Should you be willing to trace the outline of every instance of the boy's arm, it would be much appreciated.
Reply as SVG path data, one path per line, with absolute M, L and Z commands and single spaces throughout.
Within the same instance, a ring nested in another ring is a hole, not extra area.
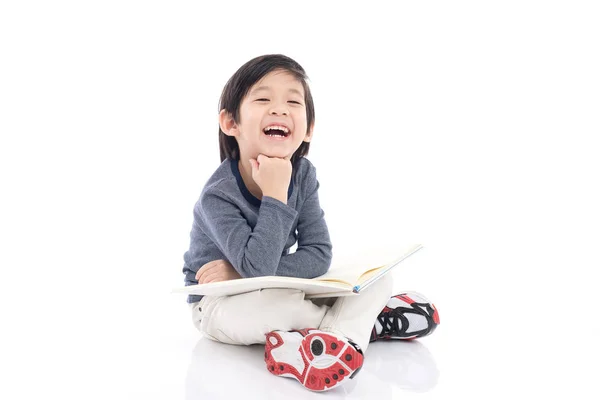
M 318 195 L 319 183 L 316 176 L 316 171 L 313 166 L 307 172 L 305 184 L 307 194 L 299 213 L 291 207 L 269 196 L 263 196 L 256 225 L 252 229 L 238 207 L 227 195 L 213 187 L 202 196 L 197 215 L 203 217 L 209 229 L 207 233 L 239 274 L 243 277 L 252 277 L 277 275 L 304 278 L 312 278 L 326 273 L 330 266 L 332 258 L 332 246 L 323 211 L 320 206 Z M 288 238 L 297 217 L 298 247 L 295 253 L 282 256 Z
M 199 203 L 200 208 L 199 212 L 209 229 L 207 233 L 239 274 L 244 278 L 261 276 L 276 275 L 283 250 L 290 232 L 298 215 L 297 211 L 276 199 L 266 196 L 262 200 L 256 225 L 252 229 L 238 207 L 230 200 L 226 194 L 215 188 L 210 188 L 202 197 Z
M 277 270 L 275 275 L 287 276 L 310 279 L 325 274 L 330 266 L 332 258 L 332 246 L 323 211 L 320 206 L 318 195 L 319 184 L 313 170 L 313 174 L 311 174 L 312 190 L 307 197 L 300 212 L 297 229 L 298 231 L 298 246 L 296 252 L 292 254 L 282 256 Z
M 191 285 L 195 285 L 199 283 L 196 277 L 198 270 L 207 263 L 215 260 L 224 259 L 226 258 L 214 243 L 206 244 L 205 234 L 201 231 L 197 223 L 194 223 L 190 235 L 190 248 L 184 255 L 184 261 L 183 272 L 185 276 L 185 286 Z M 195 295 L 188 295 L 188 303 L 192 303 L 200 301 L 203 296 Z M 199 218 L 196 214 L 193 218 Z

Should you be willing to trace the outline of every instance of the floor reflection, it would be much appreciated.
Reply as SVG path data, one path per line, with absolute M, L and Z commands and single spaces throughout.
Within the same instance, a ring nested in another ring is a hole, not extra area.
M 193 350 L 186 378 L 186 399 L 229 399 L 235 396 L 243 396 L 247 399 L 274 399 L 286 397 L 295 398 L 315 398 L 320 394 L 308 391 L 293 379 L 273 376 L 266 369 L 264 362 L 264 345 L 244 346 L 235 346 L 218 343 L 201 337 Z M 439 373 L 434 358 L 424 344 L 417 340 L 411 341 L 374 342 L 369 346 L 363 368 L 356 378 L 327 393 L 328 398 L 337 398 L 352 399 L 376 397 L 381 400 L 392 399 L 394 387 L 403 391 L 422 392 L 430 390 L 437 384 Z
M 430 390 L 436 386 L 439 378 L 439 371 L 433 356 L 422 342 L 418 340 L 410 341 L 376 342 L 369 346 L 365 365 L 368 361 L 372 361 L 375 365 L 369 364 L 369 370 L 381 380 L 406 391 L 421 392 L 425 392 Z

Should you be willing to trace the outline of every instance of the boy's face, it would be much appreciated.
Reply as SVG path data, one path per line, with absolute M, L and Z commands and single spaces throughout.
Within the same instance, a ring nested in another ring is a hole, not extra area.
M 260 153 L 269 157 L 274 157 L 290 159 L 303 141 L 310 142 L 313 131 L 307 132 L 307 120 L 303 86 L 293 75 L 286 71 L 276 70 L 266 75 L 251 88 L 241 103 L 239 123 L 235 123 L 232 118 L 222 111 L 220 117 L 221 127 L 224 133 L 236 137 L 240 150 L 241 161 L 245 163 L 251 158 L 256 158 Z M 278 134 L 283 132 L 276 130 L 265 130 L 270 126 L 276 126 L 286 128 L 287 132 L 285 137 L 271 134 Z

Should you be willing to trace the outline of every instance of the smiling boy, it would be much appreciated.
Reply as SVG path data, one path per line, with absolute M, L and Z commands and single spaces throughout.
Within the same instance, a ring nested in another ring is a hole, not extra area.
M 219 119 L 219 136 L 221 163 L 205 185 L 195 208 L 189 249 L 184 256 L 185 285 L 271 275 L 313 278 L 328 272 L 332 257 L 332 245 L 318 195 L 319 184 L 314 166 L 306 157 L 313 134 L 314 107 L 305 72 L 297 62 L 283 55 L 265 55 L 246 62 L 228 81 L 221 96 Z M 389 273 L 358 296 L 334 298 L 314 302 L 306 299 L 302 291 L 294 289 L 265 289 L 232 296 L 188 296 L 194 324 L 208 338 L 225 343 L 243 345 L 264 343 L 266 368 L 273 374 L 296 379 L 308 389 L 318 391 L 329 390 L 354 377 L 363 364 L 363 351 L 372 340 L 406 333 L 407 321 L 400 331 L 399 318 L 387 304 L 416 310 L 428 330 L 415 331 L 420 335 L 428 334 L 436 327 L 430 315 L 414 307 L 415 301 L 409 297 L 391 299 L 392 282 Z M 297 250 L 290 254 L 290 248 L 297 243 Z

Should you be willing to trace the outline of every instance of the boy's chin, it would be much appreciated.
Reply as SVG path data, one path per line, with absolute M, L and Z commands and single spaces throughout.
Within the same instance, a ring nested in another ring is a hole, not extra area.
M 271 158 L 290 158 L 291 160 L 291 155 L 288 154 L 283 152 L 271 151 L 266 151 L 262 153 L 264 155 Z

